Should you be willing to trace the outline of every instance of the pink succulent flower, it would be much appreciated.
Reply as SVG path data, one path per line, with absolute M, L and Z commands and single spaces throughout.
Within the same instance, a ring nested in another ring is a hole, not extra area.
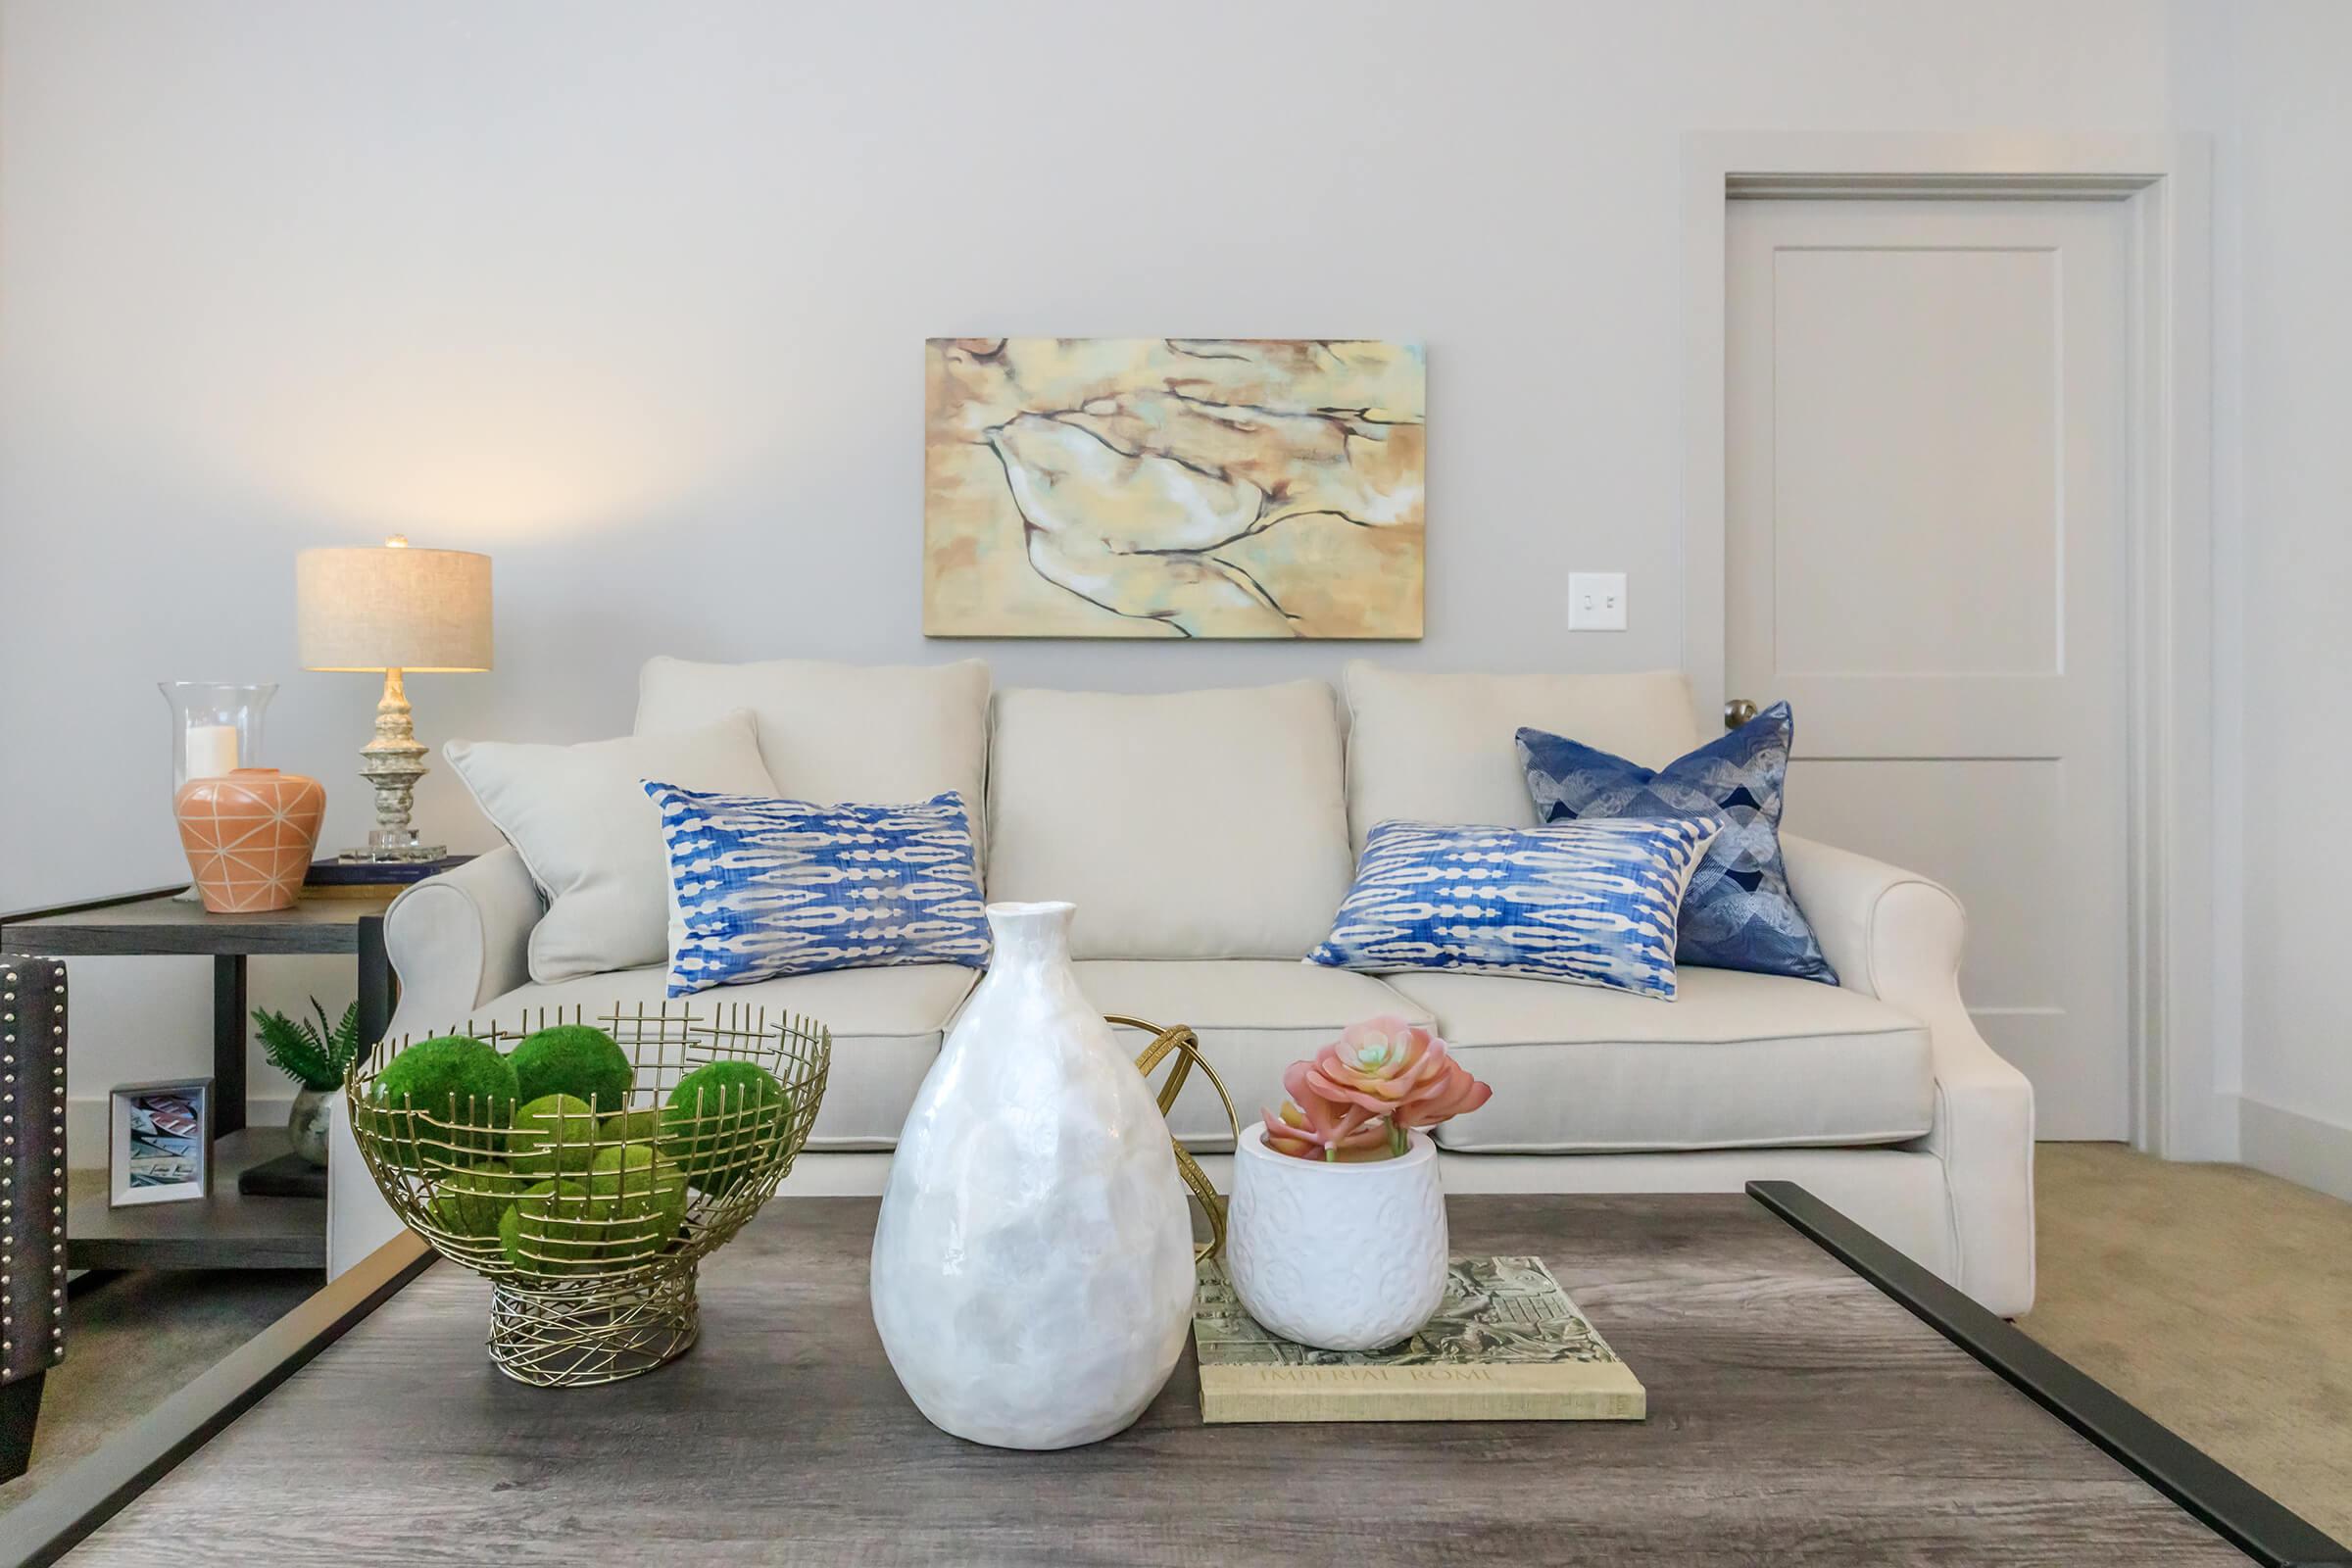
M 1267 1146 L 1281 1152 L 1310 1159 L 1334 1159 L 1374 1156 L 1387 1150 L 1391 1140 L 1390 1128 L 1362 1107 L 1318 1093 L 1309 1079 L 1309 1062 L 1295 1062 L 1284 1074 L 1284 1085 L 1290 1096 L 1279 1111 L 1269 1109 L 1264 1112 Z
M 1445 1042 L 1427 1028 L 1392 1014 L 1353 1023 L 1310 1061 L 1295 1063 L 1283 1079 L 1291 1098 L 1280 1113 L 1266 1112 L 1267 1144 L 1279 1152 L 1309 1158 L 1368 1157 L 1364 1152 L 1383 1146 L 1391 1154 L 1404 1152 L 1407 1129 L 1430 1127 L 1485 1104 L 1493 1092 L 1451 1056 Z
M 1429 1126 L 1483 1104 L 1492 1092 L 1452 1059 L 1445 1042 L 1426 1027 L 1396 1016 L 1380 1016 L 1348 1026 L 1338 1041 L 1322 1049 L 1310 1065 L 1310 1081 L 1321 1094 L 1347 1101 L 1403 1126 Z
M 1436 1054 L 1442 1061 L 1442 1070 L 1423 1081 L 1421 1088 L 1391 1113 L 1392 1122 L 1402 1128 L 1427 1128 L 1484 1105 L 1494 1094 L 1491 1086 L 1477 1079 L 1446 1052 L 1443 1042 L 1438 1042 Z

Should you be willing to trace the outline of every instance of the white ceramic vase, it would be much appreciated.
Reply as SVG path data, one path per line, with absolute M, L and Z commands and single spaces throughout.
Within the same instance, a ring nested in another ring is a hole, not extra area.
M 1448 1231 L 1434 1146 L 1425 1133 L 1411 1132 L 1404 1155 L 1374 1162 L 1324 1162 L 1280 1153 L 1266 1148 L 1263 1124 L 1245 1127 L 1236 1153 L 1228 1214 L 1227 1269 L 1241 1303 L 1261 1326 L 1299 1344 L 1332 1350 L 1364 1350 L 1395 1345 L 1422 1327 L 1444 1299 L 1448 1258 Z
M 944 1431 L 976 1442 L 1012 1448 L 1054 1449 L 1102 1440 L 1131 1425 L 1170 1377 L 1188 1333 L 1194 1286 L 1191 1219 L 1165 1122 L 1146 1080 L 1080 991 L 1068 959 L 1069 903 L 990 905 L 993 957 L 921 1087 L 898 1142 L 873 1245 L 870 1284 L 874 1320 L 895 1372 L 921 1412 Z

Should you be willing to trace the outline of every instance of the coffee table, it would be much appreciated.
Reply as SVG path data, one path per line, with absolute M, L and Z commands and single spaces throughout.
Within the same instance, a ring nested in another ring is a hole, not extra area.
M 402 1238 L 0 1524 L 0 1560 L 241 1565 L 259 1559 L 408 1564 L 438 1559 L 550 1565 L 674 1562 L 1240 1564 L 1645 1562 L 2206 1564 L 2352 1562 L 2341 1546 L 1791 1185 L 1758 1183 L 1744 1196 L 1456 1198 L 1449 1206 L 1458 1250 L 1541 1254 L 1649 1390 L 1647 1422 L 1202 1427 L 1191 1355 L 1135 1428 L 1094 1447 L 1033 1455 L 968 1446 L 927 1425 L 894 1382 L 866 1309 L 872 1200 L 782 1198 L 703 1268 L 703 1342 L 677 1364 L 616 1386 L 550 1392 L 506 1381 L 483 1355 L 488 1287 Z

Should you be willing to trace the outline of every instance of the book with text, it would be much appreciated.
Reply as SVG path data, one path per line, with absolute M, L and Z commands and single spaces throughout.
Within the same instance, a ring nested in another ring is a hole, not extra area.
M 1202 1417 L 1207 1423 L 1457 1420 L 1639 1420 L 1645 1416 L 1645 1392 L 1631 1371 L 1584 1318 L 1539 1257 L 1456 1257 L 1438 1313 L 1413 1338 L 1382 1351 L 1339 1352 L 1309 1348 L 1268 1333 L 1246 1313 L 1216 1260 L 1200 1264 L 1194 1329 L 1200 1375 Z

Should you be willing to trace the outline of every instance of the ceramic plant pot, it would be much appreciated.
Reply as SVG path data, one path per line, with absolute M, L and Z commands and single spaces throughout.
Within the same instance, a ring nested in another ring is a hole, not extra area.
M 1300 1344 L 1329 1350 L 1360 1350 L 1391 1347 L 1427 1323 L 1443 1299 L 1447 1273 L 1448 1234 L 1435 1149 L 1427 1134 L 1412 1131 L 1404 1155 L 1374 1162 L 1330 1162 L 1298 1158 L 1266 1148 L 1263 1125 L 1246 1127 L 1237 1148 L 1228 1216 L 1227 1270 L 1241 1303 L 1261 1326 Z
M 323 1168 L 328 1162 L 329 1107 L 338 1090 L 306 1088 L 299 1089 L 291 1103 L 287 1123 L 287 1131 L 292 1150 L 313 1166 Z
M 1005 1448 L 1050 1449 L 1096 1442 L 1131 1425 L 1171 1375 L 1188 1333 L 1195 1279 L 1190 1217 L 1165 1123 L 1146 1080 L 1080 991 L 1068 957 L 1069 904 L 990 905 L 993 958 L 919 1091 L 897 1145 L 873 1245 L 870 1282 L 874 1320 L 894 1369 L 918 1409 L 955 1436 Z
M 210 913 L 279 910 L 294 906 L 318 842 L 326 797 L 316 779 L 268 768 L 240 768 L 219 777 L 191 777 L 177 792 L 174 803 L 180 840 L 205 907 Z

